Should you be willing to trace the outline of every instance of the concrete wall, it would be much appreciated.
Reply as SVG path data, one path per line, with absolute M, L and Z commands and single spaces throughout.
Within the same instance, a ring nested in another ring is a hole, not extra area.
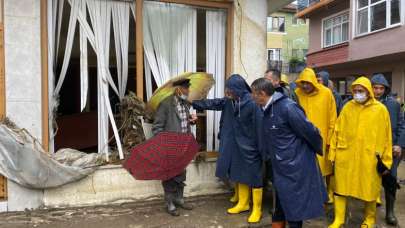
M 372 57 L 387 55 L 401 52 L 405 52 L 405 44 L 404 40 L 405 34 L 405 26 L 402 25 L 398 27 L 371 34 L 357 38 L 355 38 L 350 42 L 349 49 L 349 61 L 354 61 Z
M 80 181 L 66 185 L 62 187 L 53 189 L 45 190 L 44 198 L 45 206 L 50 207 L 65 207 L 93 205 L 128 202 L 139 200 L 150 200 L 162 197 L 163 191 L 160 181 L 137 181 L 125 170 L 119 166 L 106 166 L 95 172 L 95 173 Z M 187 170 L 187 178 L 185 192 L 185 196 L 192 196 L 225 193 L 227 190 L 215 176 L 215 170 L 216 164 L 213 160 L 212 162 L 205 162 L 198 164 L 194 163 L 190 164 Z
M 348 0 L 341 1 L 343 0 L 339 1 L 335 2 L 340 2 L 336 5 L 332 5 L 326 8 L 317 11 L 314 14 L 310 15 L 309 32 L 309 49 L 308 53 L 311 53 L 316 52 L 322 50 L 322 20 L 334 14 L 341 12 L 350 8 L 350 1 Z M 350 40 L 351 24 L 351 18 L 350 16 L 349 27 L 349 38 Z
M 28 130 L 34 136 L 41 140 L 41 66 L 40 43 L 40 0 L 4 0 L 5 50 L 5 70 L 6 92 L 6 115 L 11 119 L 19 126 Z M 8 210 L 23 210 L 26 208 L 34 208 L 42 205 L 42 191 L 27 190 L 9 181 L 8 186 Z
M 284 34 L 282 33 L 278 33 L 268 32 L 267 35 L 267 48 L 270 49 L 282 49 L 283 47 L 283 38 Z
M 267 67 L 267 53 L 266 48 L 267 40 L 266 36 L 267 24 L 267 0 L 240 0 L 235 2 L 234 27 L 233 26 L 234 32 L 233 40 L 234 44 L 233 53 L 233 73 L 238 73 L 245 77 L 249 84 L 259 77 L 262 77 Z M 241 3 L 239 6 L 237 2 Z

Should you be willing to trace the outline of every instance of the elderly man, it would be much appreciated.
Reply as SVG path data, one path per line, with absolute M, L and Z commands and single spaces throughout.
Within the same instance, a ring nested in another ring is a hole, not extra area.
M 225 86 L 227 97 L 223 98 L 201 100 L 193 102 L 193 107 L 198 110 L 211 110 L 222 111 L 221 120 L 219 155 L 217 163 L 216 176 L 222 179 L 227 179 L 236 183 L 235 192 L 238 196 L 231 200 L 237 204 L 228 210 L 228 214 L 238 214 L 250 210 L 250 192 L 252 192 L 253 204 L 253 209 L 251 214 L 248 219 L 248 223 L 256 223 L 260 221 L 262 214 L 262 197 L 263 193 L 262 170 L 262 158 L 258 146 L 258 140 L 256 128 L 258 119 L 260 119 L 260 111 L 252 99 L 250 87 L 240 75 L 235 74 L 228 79 Z
M 329 196 L 329 202 L 333 203 L 333 182 L 331 177 L 332 173 L 332 166 L 328 158 L 329 143 L 333 130 L 337 116 L 335 100 L 331 90 L 318 82 L 314 71 L 309 68 L 305 68 L 301 73 L 296 81 L 298 88 L 295 90 L 298 98 L 298 102 L 304 110 L 307 117 L 320 131 L 323 140 L 322 155 L 318 155 L 318 159 L 322 174 L 325 178 L 327 184 Z
M 152 129 L 154 136 L 161 132 L 167 132 L 190 133 L 191 129 L 190 125 L 195 123 L 197 119 L 195 115 L 190 115 L 190 106 L 187 100 L 189 92 L 190 80 L 186 79 L 183 79 L 172 83 L 176 87 L 174 95 L 170 96 L 161 102 L 155 115 Z M 175 177 L 165 181 L 162 181 L 162 185 L 164 190 L 165 199 L 167 206 L 167 212 L 173 216 L 179 216 L 176 206 L 188 210 L 192 210 L 192 206 L 185 203 L 183 196 L 186 177 L 186 173 L 185 169 L 184 172 Z
M 399 140 L 401 133 L 401 126 L 403 122 L 403 114 L 400 105 L 394 98 L 390 96 L 391 89 L 389 84 L 383 74 L 374 74 L 371 80 L 373 87 L 373 91 L 377 100 L 384 104 L 388 111 L 390 115 L 391 126 L 392 132 L 393 154 L 393 163 L 391 171 L 392 176 L 397 177 L 397 169 L 401 160 L 401 148 Z M 398 222 L 394 212 L 394 207 L 396 195 L 396 189 L 391 189 L 385 188 L 386 210 L 386 222 L 390 225 L 397 225 Z
M 273 87 L 270 81 L 264 78 L 260 78 L 253 82 L 252 87 L 253 93 L 253 97 L 258 105 L 262 107 L 264 115 L 260 123 L 260 147 L 265 160 L 271 160 L 273 173 L 273 184 L 276 195 L 276 203 L 275 210 L 272 216 L 272 228 L 284 228 L 287 221 L 290 228 L 298 228 L 302 227 L 303 220 L 311 219 L 322 216 L 324 213 L 323 205 L 327 200 L 327 195 L 320 169 L 317 163 L 316 153 L 322 151 L 322 139 L 317 128 L 306 118 L 302 109 L 293 101 L 281 93 L 275 92 Z
M 347 197 L 351 197 L 365 201 L 365 217 L 361 227 L 367 228 L 374 227 L 376 220 L 376 201 L 380 194 L 380 190 L 382 182 L 381 175 L 391 175 L 386 171 L 379 173 L 377 167 L 383 166 L 389 169 L 392 163 L 392 143 L 390 117 L 386 107 L 375 99 L 374 94 L 370 80 L 365 77 L 359 77 L 352 85 L 353 100 L 349 101 L 344 107 L 338 119 L 331 139 L 330 146 L 329 158 L 334 164 L 335 184 L 335 218 L 333 223 L 328 228 L 339 228 L 344 224 L 345 220 L 346 203 Z

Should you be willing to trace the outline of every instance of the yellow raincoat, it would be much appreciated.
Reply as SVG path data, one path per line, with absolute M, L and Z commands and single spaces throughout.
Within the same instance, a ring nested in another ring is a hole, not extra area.
M 327 176 L 332 174 L 332 165 L 328 158 L 328 152 L 327 150 L 337 117 L 336 106 L 334 97 L 332 91 L 318 82 L 314 71 L 309 68 L 305 68 L 302 72 L 296 82 L 298 85 L 302 82 L 308 82 L 312 84 L 315 88 L 314 92 L 310 94 L 306 94 L 298 87 L 295 91 L 298 98 L 298 102 L 305 111 L 307 117 L 320 131 L 321 135 L 323 139 L 323 156 L 318 155 L 318 159 L 321 171 L 323 176 Z
M 381 178 L 376 169 L 377 163 L 376 153 L 378 153 L 386 166 L 390 168 L 392 164 L 392 142 L 390 118 L 386 107 L 375 99 L 371 83 L 366 77 L 360 77 L 351 86 L 360 85 L 366 88 L 369 92 L 371 98 L 364 104 L 359 104 L 353 100 L 345 105 L 337 121 L 331 140 L 329 159 L 335 163 L 335 192 L 344 196 L 349 196 L 370 202 L 375 201 L 379 197 L 381 185 Z

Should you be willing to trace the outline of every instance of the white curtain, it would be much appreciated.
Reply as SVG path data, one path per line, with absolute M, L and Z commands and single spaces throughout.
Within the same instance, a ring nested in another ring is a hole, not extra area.
M 192 72 L 196 71 L 196 23 L 197 13 L 196 9 L 183 5 L 168 3 L 164 3 L 149 1 L 145 1 L 143 15 L 144 13 L 143 22 L 144 43 L 146 82 L 147 87 L 146 89 L 148 98 L 150 98 L 152 90 L 152 82 L 151 75 L 155 79 L 157 86 L 161 86 L 172 77 L 176 76 L 185 72 Z
M 206 11 L 206 52 L 207 72 L 213 74 L 216 82 L 215 87 L 209 92 L 208 98 L 222 97 L 224 96 L 225 80 L 225 63 L 226 31 L 226 12 L 222 11 Z M 207 111 L 207 150 L 210 151 L 214 150 L 218 151 L 219 147 L 219 141 L 217 137 L 219 130 L 219 125 L 221 113 L 219 112 Z
M 80 80 L 81 102 L 81 106 L 80 110 L 83 111 L 86 106 L 87 102 L 88 94 L 88 49 L 86 32 L 82 25 L 80 27 L 79 33 L 80 37 Z M 85 2 L 81 2 L 80 7 L 80 12 L 85 18 L 87 14 Z
M 120 159 L 124 159 L 120 140 L 112 112 L 108 94 L 110 86 L 120 99 L 124 98 L 128 75 L 128 55 L 129 33 L 129 22 L 130 10 L 135 18 L 135 7 L 134 2 L 125 2 L 102 0 L 67 0 L 71 7 L 67 37 L 62 68 L 56 87 L 54 89 L 55 72 L 56 60 L 58 53 L 63 7 L 64 0 L 48 0 L 48 28 L 50 32 L 48 33 L 49 45 L 49 59 L 52 60 L 49 64 L 49 88 L 50 94 L 49 98 L 50 104 L 49 109 L 50 129 L 50 141 L 51 151 L 53 151 L 53 146 L 54 130 L 52 124 L 54 118 L 53 113 L 57 108 L 58 104 L 57 100 L 64 81 L 69 64 L 73 45 L 75 28 L 78 22 L 80 26 L 80 54 L 81 76 L 81 110 L 85 107 L 87 101 L 88 85 L 88 64 L 87 43 L 88 41 L 97 55 L 98 85 L 98 126 L 99 136 L 98 149 L 99 153 L 105 153 L 108 160 L 108 141 L 109 119 L 116 139 Z M 117 61 L 117 70 L 118 86 L 113 82 L 109 68 L 111 23 L 113 23 L 115 46 Z M 87 14 L 86 7 L 88 10 L 92 26 L 90 26 L 87 20 Z

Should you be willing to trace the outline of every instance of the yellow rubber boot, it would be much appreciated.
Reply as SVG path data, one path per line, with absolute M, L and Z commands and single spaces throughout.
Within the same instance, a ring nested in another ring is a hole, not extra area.
M 235 183 L 234 191 L 234 195 L 231 197 L 230 202 L 235 203 L 237 203 L 239 198 L 238 195 L 239 194 L 238 191 L 238 185 L 239 184 Z
M 346 197 L 342 196 L 339 196 L 335 195 L 334 198 L 334 207 L 335 215 L 334 222 L 327 228 L 340 228 L 345 222 L 346 204 L 347 200 Z
M 263 192 L 263 188 L 253 188 L 252 190 L 253 208 L 252 212 L 248 220 L 249 223 L 259 223 L 262 216 L 262 204 Z
M 362 225 L 361 224 L 361 228 L 373 228 L 376 222 L 376 203 L 375 201 L 373 202 L 366 202 L 365 205 L 365 209 L 364 213 L 365 219 Z
M 229 208 L 227 212 L 230 214 L 238 214 L 242 212 L 247 211 L 250 209 L 250 204 L 249 200 L 250 196 L 250 189 L 248 185 L 242 184 L 238 184 L 238 190 L 239 200 L 235 207 Z

